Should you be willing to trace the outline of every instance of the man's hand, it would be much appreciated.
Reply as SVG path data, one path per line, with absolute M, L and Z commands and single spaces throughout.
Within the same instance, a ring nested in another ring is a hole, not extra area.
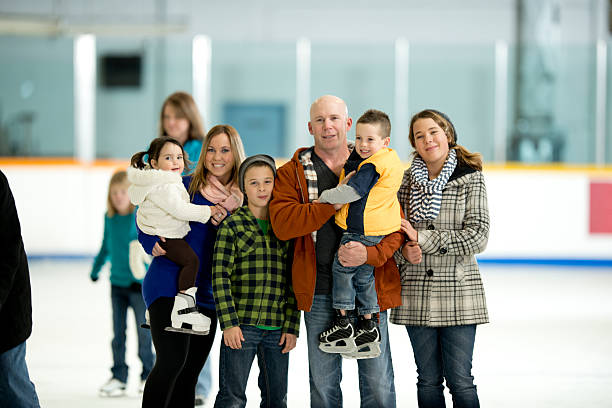
M 402 254 L 406 260 L 412 264 L 419 264 L 422 260 L 422 251 L 420 247 L 417 242 L 412 241 L 408 241 L 402 249 Z
M 338 259 L 342 266 L 349 267 L 354 267 L 359 266 L 367 262 L 367 251 L 366 246 L 362 243 L 355 241 L 350 241 L 342 245 L 341 245 L 338 251 Z

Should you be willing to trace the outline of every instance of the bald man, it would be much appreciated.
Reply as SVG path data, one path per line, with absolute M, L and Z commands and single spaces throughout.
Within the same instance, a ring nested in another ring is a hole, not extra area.
M 398 232 L 388 236 L 375 246 L 367 247 L 360 243 L 350 242 L 338 250 L 342 231 L 334 222 L 335 207 L 331 204 L 313 203 L 323 191 L 338 186 L 340 173 L 354 146 L 347 142 L 347 134 L 352 125 L 345 102 L 334 95 L 324 95 L 311 104 L 308 129 L 314 140 L 314 146 L 298 149 L 291 160 L 279 169 L 269 209 L 273 229 L 278 238 L 285 240 L 293 239 L 294 249 L 292 272 L 292 283 L 299 309 L 304 311 L 308 346 L 311 408 L 342 406 L 342 394 L 340 384 L 342 373 L 342 354 L 326 353 L 319 349 L 319 334 L 327 328 L 336 315 L 332 303 L 332 264 L 337 251 L 340 263 L 346 266 L 356 266 L 366 263 L 375 267 L 375 282 L 380 310 L 381 355 L 376 358 L 358 360 L 361 408 L 392 408 L 396 406 L 393 369 L 388 337 L 386 309 L 401 305 L 399 275 L 392 255 L 403 244 L 402 234 Z M 355 354 L 347 353 L 343 357 L 358 358 Z

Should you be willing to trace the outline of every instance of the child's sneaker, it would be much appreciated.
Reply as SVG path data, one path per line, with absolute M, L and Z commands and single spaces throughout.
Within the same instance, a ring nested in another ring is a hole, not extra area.
M 196 287 L 193 287 L 186 290 L 184 294 L 179 292 L 175 297 L 175 302 L 171 314 L 171 326 L 165 328 L 166 331 L 171 331 L 183 333 L 202 335 L 209 335 L 211 321 L 208 317 L 198 312 L 195 301 Z
M 355 342 L 355 329 L 348 316 L 343 316 L 338 312 L 334 320 L 331 328 L 323 332 L 319 336 L 319 347 L 323 352 L 332 353 L 349 353 L 354 351 L 356 347 Z
M 99 390 L 100 396 L 105 397 L 119 397 L 125 395 L 126 383 L 119 380 L 115 378 L 112 378 L 106 382 Z
M 344 358 L 355 359 L 360 359 L 375 358 L 381 355 L 380 344 L 381 338 L 379 329 L 374 319 L 364 319 L 360 317 L 357 332 L 355 336 L 355 342 L 356 348 L 351 352 L 342 354 Z

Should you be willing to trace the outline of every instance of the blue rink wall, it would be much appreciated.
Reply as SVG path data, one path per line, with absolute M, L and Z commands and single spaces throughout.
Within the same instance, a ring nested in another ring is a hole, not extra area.
M 486 251 L 478 256 L 480 263 L 519 265 L 528 264 L 604 267 L 612 267 L 612 232 L 591 233 L 592 223 L 606 222 L 612 213 L 591 214 L 591 199 L 590 186 L 592 182 L 612 182 L 612 168 L 569 168 L 558 166 L 543 167 L 485 166 L 484 172 L 487 185 L 491 223 L 489 242 Z M 56 259 L 79 259 L 91 257 L 97 252 L 101 243 L 108 182 L 114 170 L 127 167 L 127 162 L 102 162 L 91 165 L 81 165 L 68 161 L 30 163 L 22 161 L 0 162 L 1 169 L 7 176 L 17 204 L 26 251 L 31 259 L 49 258 Z

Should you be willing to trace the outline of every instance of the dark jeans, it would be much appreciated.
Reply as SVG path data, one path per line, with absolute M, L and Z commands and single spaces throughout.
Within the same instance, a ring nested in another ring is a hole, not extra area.
M 442 384 L 445 379 L 453 399 L 453 408 L 475 408 L 480 406 L 478 397 L 471 373 L 473 352 L 475 337 L 476 325 L 442 327 L 436 328 L 412 326 L 406 326 L 413 350 L 418 373 L 417 394 L 419 408 L 445 408 L 445 403 Z
M 156 352 L 156 359 L 155 364 L 147 380 L 144 390 L 142 408 L 152 407 L 193 408 L 195 397 L 195 389 L 199 374 L 208 356 L 214 340 L 217 324 L 217 318 L 214 310 L 200 309 L 199 311 L 211 319 L 210 333 L 205 336 L 165 331 L 165 327 L 170 326 L 171 311 L 174 304 L 174 298 L 160 297 L 153 302 L 149 308 L 151 332 Z
M 178 281 L 178 287 L 179 291 L 185 290 L 195 286 L 196 278 L 199 268 L 199 260 L 196 254 L 188 243 L 183 239 L 174 239 L 166 238 L 165 242 L 160 241 L 159 244 L 166 252 L 166 257 L 175 263 L 180 266 Z
M 149 330 L 144 329 L 139 326 L 145 321 L 145 304 L 143 299 L 140 285 L 135 285 L 127 288 L 111 285 L 111 296 L 113 323 L 113 330 L 114 336 L 111 344 L 113 355 L 113 366 L 111 369 L 113 377 L 125 383 L 128 377 L 128 367 L 125 361 L 126 345 L 127 311 L 130 306 L 133 310 L 135 318 L 138 336 L 138 355 L 142 363 L 143 368 L 140 376 L 142 380 L 146 379 L 152 369 L 154 362 L 151 337 Z
M 26 343 L 24 342 L 17 346 L 0 354 L 0 407 L 23 408 L 39 408 L 39 402 L 34 385 L 30 380 L 25 358 L 26 350 Z
M 234 408 L 245 407 L 247 401 L 245 392 L 252 363 L 256 354 L 260 371 L 258 382 L 261 393 L 261 402 L 260 407 L 273 408 L 287 408 L 287 390 L 289 353 L 282 354 L 281 350 L 285 346 L 279 345 L 282 330 L 265 330 L 252 326 L 240 325 L 245 340 L 242 344 L 242 349 L 232 349 L 226 346 L 223 340 L 221 342 L 219 368 L 219 390 L 214 407 L 219 408 Z

